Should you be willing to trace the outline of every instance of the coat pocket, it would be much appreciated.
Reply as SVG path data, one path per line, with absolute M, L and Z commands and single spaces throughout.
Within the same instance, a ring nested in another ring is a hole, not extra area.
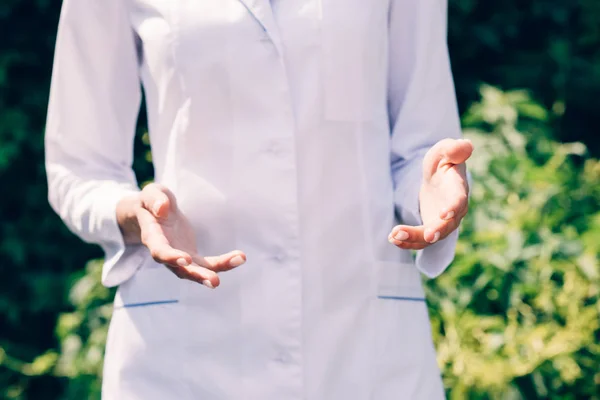
M 321 22 L 321 62 L 324 98 L 324 116 L 327 121 L 368 122 L 386 114 L 387 61 L 386 61 L 388 0 L 320 0 L 322 17 Z
M 157 263 L 152 259 L 148 257 L 132 277 L 120 286 L 115 297 L 114 304 L 115 310 L 123 308 L 135 308 L 155 306 L 174 305 L 180 302 L 181 282 L 166 266 Z
M 391 262 L 387 261 L 378 263 L 377 268 L 377 296 L 379 299 L 390 300 L 418 301 L 425 301 L 425 296 L 420 273 L 413 263 Z

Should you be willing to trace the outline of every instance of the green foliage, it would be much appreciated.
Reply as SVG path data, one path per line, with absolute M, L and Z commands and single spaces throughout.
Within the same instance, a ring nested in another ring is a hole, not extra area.
M 578 140 L 585 142 L 596 157 L 600 156 L 600 143 L 597 130 L 600 125 L 597 99 L 600 92 L 600 3 L 596 0 L 567 1 L 563 0 L 504 0 L 500 2 L 475 0 L 449 0 L 449 40 L 451 57 L 461 109 L 466 110 L 473 101 L 477 100 L 479 86 L 484 81 L 505 90 L 528 88 L 535 100 L 548 109 L 559 111 L 551 134 L 558 139 L 571 141 Z
M 474 180 L 468 217 L 464 221 L 456 260 L 451 269 L 435 280 L 427 282 L 435 339 L 450 399 L 600 399 L 600 345 L 596 342 L 600 334 L 600 184 L 600 161 L 585 158 L 585 148 L 581 143 L 561 144 L 548 138 L 547 126 L 551 115 L 522 92 L 503 92 L 491 87 L 483 87 L 481 102 L 474 105 L 464 116 L 465 133 L 474 143 L 476 151 L 469 166 Z
M 104 350 L 108 331 L 108 326 L 112 310 L 112 300 L 114 296 L 114 290 L 109 290 L 100 284 L 102 262 L 99 260 L 88 263 L 84 274 L 75 282 L 70 291 L 70 299 L 75 308 L 73 312 L 61 314 L 58 320 L 56 331 L 57 336 L 61 339 L 60 354 L 56 361 L 55 375 L 69 378 L 65 393 L 62 397 L 66 400 L 71 399 L 96 399 L 100 397 L 102 366 Z
M 112 302 L 115 290 L 104 287 L 101 283 L 102 260 L 89 261 L 83 272 L 73 274 L 73 284 L 69 291 L 69 300 L 75 310 L 59 314 L 56 326 L 56 335 L 60 342 L 59 350 L 51 350 L 35 358 L 30 364 L 11 358 L 0 347 L 0 363 L 23 376 L 36 377 L 47 375 L 65 379 L 66 386 L 61 398 L 67 400 L 100 399 L 100 393 L 103 357 L 110 319 L 112 312 Z M 4 389 L 2 398 L 22 398 L 25 386 L 14 385 Z
M 2 196 L 0 200 L 0 296 L 0 398 L 44 398 L 44 393 L 59 393 L 63 382 L 44 374 L 52 364 L 57 341 L 52 334 L 58 314 L 71 307 L 66 296 L 70 273 L 79 269 L 92 257 L 100 257 L 100 252 L 93 247 L 84 245 L 68 231 L 50 209 L 47 203 L 46 179 L 43 163 L 43 130 L 50 76 L 54 36 L 57 22 L 58 1 L 30 1 L 4 0 L 0 3 L 0 105 L 0 180 L 2 184 Z M 39 354 L 49 354 L 46 358 L 34 360 Z
M 58 314 L 72 310 L 73 306 L 67 297 L 73 272 L 80 271 L 87 261 L 102 256 L 98 248 L 84 244 L 69 232 L 47 203 L 47 191 L 43 155 L 43 135 L 55 37 L 61 0 L 1 0 L 0 5 L 0 110 L 0 180 L 2 184 L 2 196 L 0 200 L 0 331 L 0 399 L 53 399 L 63 392 L 68 380 L 43 373 L 51 365 L 59 344 L 54 334 Z M 144 159 L 147 146 L 142 145 L 140 133 L 136 149 L 136 165 L 140 182 L 152 176 L 152 168 Z M 41 354 L 49 354 L 45 359 L 36 359 Z

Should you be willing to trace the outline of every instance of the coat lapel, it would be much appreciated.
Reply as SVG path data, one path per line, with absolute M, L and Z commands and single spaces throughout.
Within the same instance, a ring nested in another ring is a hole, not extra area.
M 262 27 L 281 55 L 281 45 L 278 28 L 274 17 L 270 3 L 270 0 L 238 0 L 243 4 Z

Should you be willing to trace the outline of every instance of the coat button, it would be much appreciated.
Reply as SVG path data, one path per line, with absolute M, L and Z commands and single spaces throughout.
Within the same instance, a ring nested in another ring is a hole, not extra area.
M 287 257 L 286 256 L 283 252 L 278 252 L 280 253 L 275 253 L 275 254 L 273 257 L 273 258 L 276 262 L 280 263 L 284 262 Z
M 283 150 L 280 144 L 276 142 L 272 142 L 269 146 L 268 148 L 268 152 L 276 156 L 282 154 Z
M 286 351 L 281 349 L 275 358 L 275 361 L 284 364 L 289 364 L 292 360 L 291 355 Z

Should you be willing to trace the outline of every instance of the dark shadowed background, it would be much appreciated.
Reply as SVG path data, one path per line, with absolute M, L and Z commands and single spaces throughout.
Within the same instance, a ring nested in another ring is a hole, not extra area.
M 437 280 L 427 282 L 430 309 L 440 364 L 450 399 L 600 399 L 600 110 L 600 0 L 506 0 L 502 1 L 450 0 L 449 44 L 465 134 L 474 141 L 477 151 L 469 165 L 474 177 L 470 214 L 463 224 L 457 259 L 452 268 Z M 55 36 L 61 0 L 0 0 L 0 399 L 98 399 L 102 357 L 113 292 L 99 285 L 100 251 L 71 235 L 47 204 L 43 152 L 43 135 Z M 151 180 L 152 172 L 142 116 L 137 140 L 135 168 L 140 182 Z

